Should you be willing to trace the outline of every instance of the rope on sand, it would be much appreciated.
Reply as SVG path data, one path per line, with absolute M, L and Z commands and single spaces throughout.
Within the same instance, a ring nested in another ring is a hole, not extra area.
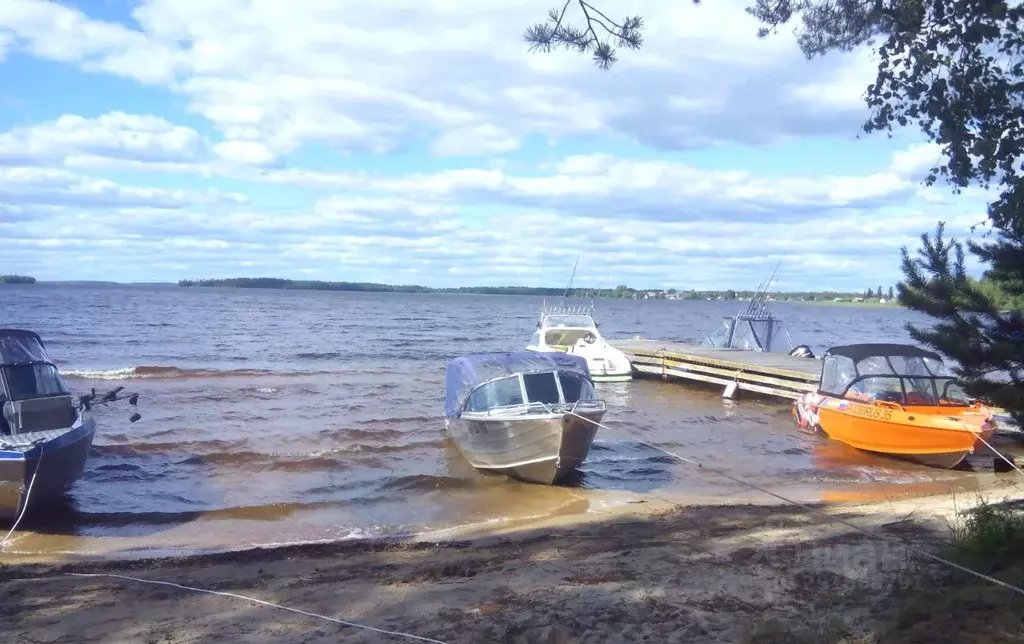
M 154 585 L 166 586 L 189 591 L 238 599 L 342 625 L 374 632 L 382 634 L 436 644 L 449 644 L 444 641 L 402 632 L 387 630 L 285 606 L 243 595 L 188 586 L 166 581 L 146 579 L 111 573 L 63 573 L 69 576 L 87 578 L 113 578 Z
M 906 541 L 876 532 L 850 522 L 840 517 L 829 516 L 810 507 L 805 504 L 736 477 L 721 469 L 707 466 L 696 460 L 680 455 L 665 448 L 639 439 L 626 432 L 588 418 L 571 410 L 566 413 L 591 423 L 598 427 L 618 434 L 703 470 L 718 474 L 732 481 L 801 508 L 810 513 L 829 522 L 837 522 L 866 535 L 906 548 L 909 552 L 953 568 L 1002 587 L 1024 597 L 1024 588 L 1010 584 L 915 547 Z

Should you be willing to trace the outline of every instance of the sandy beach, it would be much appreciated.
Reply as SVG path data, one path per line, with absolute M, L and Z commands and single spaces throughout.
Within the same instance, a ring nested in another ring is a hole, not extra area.
M 1017 625 L 996 636 L 971 641 L 1021 641 L 1020 611 L 1011 592 L 992 586 L 991 597 L 976 597 L 971 621 L 954 620 L 940 609 L 909 623 L 899 618 L 895 598 L 913 580 L 937 574 L 934 564 L 921 563 L 902 542 L 932 552 L 948 535 L 948 522 L 973 499 L 936 496 L 878 503 L 819 506 L 814 514 L 792 506 L 733 505 L 680 508 L 655 501 L 633 504 L 614 515 L 579 524 L 558 523 L 468 539 L 349 542 L 149 560 L 7 565 L 0 571 L 0 610 L 8 641 L 21 642 L 397 642 L 421 640 L 368 631 L 241 600 L 110 577 L 75 577 L 69 573 L 132 576 L 239 594 L 334 618 L 450 643 L 569 644 L 599 642 L 749 642 L 796 641 L 791 633 L 772 640 L 778 623 L 816 633 L 810 641 L 967 642 L 965 630 L 981 619 L 988 625 L 1008 619 Z M 821 633 L 837 620 L 877 639 L 830 639 Z M 887 542 L 853 531 L 839 518 L 901 541 Z M 991 500 L 1021 497 L 1001 489 Z

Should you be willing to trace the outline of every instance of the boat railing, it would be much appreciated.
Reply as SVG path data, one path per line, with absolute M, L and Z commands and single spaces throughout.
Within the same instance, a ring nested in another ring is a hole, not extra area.
M 575 413 L 579 405 L 588 410 L 596 410 L 607 411 L 607 403 L 602 400 L 579 400 L 573 403 L 550 403 L 536 402 L 496 407 L 483 411 L 472 412 L 468 411 L 464 413 L 475 417 L 484 416 L 489 417 L 507 415 L 527 415 L 531 413 L 547 413 L 551 414 L 568 411 Z
M 541 312 L 541 320 L 550 315 L 573 315 L 593 317 L 594 309 L 594 304 L 584 305 L 549 305 L 545 303 L 542 307 Z

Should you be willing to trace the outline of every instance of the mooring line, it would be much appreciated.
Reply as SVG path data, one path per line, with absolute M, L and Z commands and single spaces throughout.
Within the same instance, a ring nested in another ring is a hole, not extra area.
M 0 542 L 0 549 L 5 548 L 9 540 L 20 524 L 26 512 L 34 485 L 42 463 L 44 452 L 40 446 L 39 453 L 39 457 L 36 463 L 36 467 L 34 471 L 28 487 L 26 493 L 24 502 L 18 517 L 6 535 Z
M 383 629 L 286 606 L 244 595 L 189 586 L 167 581 L 140 578 L 124 575 L 109 573 L 63 573 L 68 576 L 87 578 L 113 578 L 154 585 L 166 586 L 194 592 L 239 599 L 266 606 L 342 625 L 388 635 L 435 644 L 450 644 L 444 641 L 403 632 Z
M 980 431 L 973 428 L 959 418 L 955 419 L 969 431 L 975 434 L 978 439 L 995 454 L 1007 463 L 1020 474 L 1024 475 L 1024 471 L 1019 467 L 1010 459 L 994 447 L 986 440 L 982 437 Z
M 732 481 L 801 508 L 829 522 L 836 522 L 874 538 L 905 547 L 910 552 L 939 563 L 946 565 L 1024 596 L 1024 589 L 971 569 L 939 556 L 919 549 L 905 541 L 866 529 L 839 517 L 831 517 L 800 502 L 734 476 L 719 468 L 707 466 L 697 460 L 682 456 L 663 447 L 638 439 L 627 432 L 614 428 L 571 411 L 567 413 L 591 423 L 600 428 L 616 433 L 689 464 L 694 465 L 699 469 L 716 473 Z

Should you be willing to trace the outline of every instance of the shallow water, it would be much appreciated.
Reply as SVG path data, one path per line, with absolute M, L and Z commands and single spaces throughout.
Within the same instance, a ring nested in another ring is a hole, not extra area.
M 126 407 L 98 410 L 100 427 L 85 475 L 61 506 L 33 520 L 6 553 L 97 553 L 201 549 L 421 532 L 461 526 L 593 511 L 646 494 L 692 499 L 749 495 L 743 486 L 701 472 L 629 437 L 657 444 L 759 484 L 797 490 L 809 498 L 970 489 L 981 474 L 939 471 L 857 453 L 833 442 L 797 431 L 788 404 L 761 400 L 723 401 L 718 393 L 650 379 L 598 385 L 610 408 L 605 421 L 617 431 L 602 431 L 574 486 L 554 488 L 523 484 L 473 471 L 445 439 L 443 419 L 444 359 L 466 352 L 522 349 L 534 328 L 542 298 L 529 297 L 389 294 L 182 288 L 174 286 L 0 286 L 0 324 L 39 331 L 76 393 L 122 385 L 140 393 L 141 422 L 128 424 Z M 597 300 L 597 317 L 607 338 L 634 336 L 684 341 L 699 339 L 741 304 L 716 302 Z M 795 342 L 809 344 L 819 355 L 828 345 L 864 341 L 906 341 L 905 322 L 920 319 L 901 309 L 776 304 Z

